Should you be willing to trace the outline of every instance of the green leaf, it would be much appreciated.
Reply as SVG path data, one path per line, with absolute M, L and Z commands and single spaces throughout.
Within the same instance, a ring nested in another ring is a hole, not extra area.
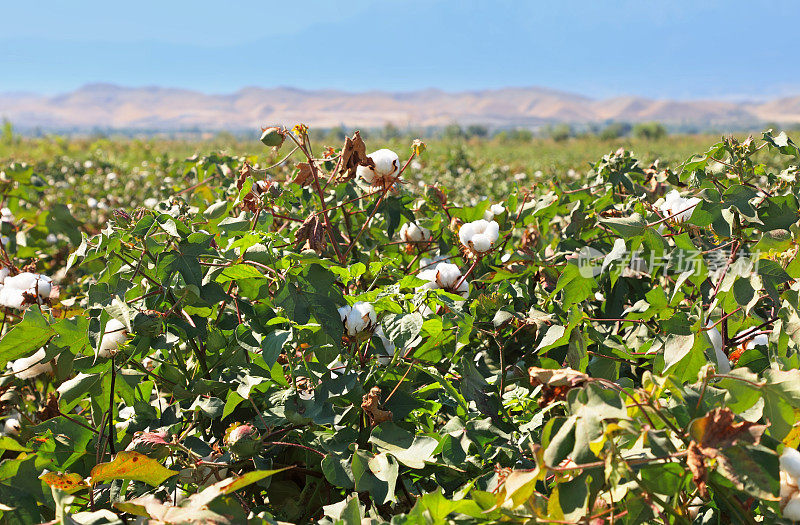
M 0 340 L 0 367 L 4 367 L 10 361 L 30 354 L 41 348 L 52 338 L 58 335 L 45 318 L 39 308 L 33 307 L 27 310 L 22 321 L 13 326 Z

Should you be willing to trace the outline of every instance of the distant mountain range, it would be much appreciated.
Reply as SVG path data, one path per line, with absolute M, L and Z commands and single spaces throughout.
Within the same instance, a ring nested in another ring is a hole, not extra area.
M 742 128 L 768 122 L 787 124 L 800 122 L 800 96 L 755 102 L 740 102 L 713 100 L 655 100 L 631 96 L 597 100 L 574 94 L 536 87 L 502 89 L 451 93 L 433 89 L 401 93 L 373 91 L 360 93 L 325 90 L 310 91 L 290 88 L 245 88 L 232 94 L 206 94 L 188 90 L 153 87 L 131 88 L 107 84 L 90 84 L 69 93 L 53 96 L 19 93 L 0 94 L 0 117 L 6 118 L 19 128 L 40 128 L 46 130 L 77 130 L 108 129 L 162 131 L 200 130 L 206 131 L 254 129 L 261 125 L 305 123 L 314 127 L 356 126 L 368 128 L 392 123 L 400 127 L 442 126 L 455 122 L 462 124 L 483 124 L 495 127 L 535 127 L 555 122 L 584 123 L 659 121 L 669 125 L 704 128 L 717 127 Z

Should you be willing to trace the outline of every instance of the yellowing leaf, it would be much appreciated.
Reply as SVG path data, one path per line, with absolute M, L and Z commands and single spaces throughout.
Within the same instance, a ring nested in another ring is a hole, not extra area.
M 69 494 L 89 487 L 88 485 L 80 475 L 75 473 L 62 473 L 49 472 L 41 475 L 39 478 L 51 487 L 58 489 Z
M 122 451 L 117 454 L 111 462 L 102 463 L 97 465 L 91 470 L 89 479 L 92 485 L 100 482 L 117 479 L 127 479 L 144 482 L 154 486 L 160 485 L 165 480 L 179 472 L 165 468 L 157 461 L 137 452 L 129 451 Z

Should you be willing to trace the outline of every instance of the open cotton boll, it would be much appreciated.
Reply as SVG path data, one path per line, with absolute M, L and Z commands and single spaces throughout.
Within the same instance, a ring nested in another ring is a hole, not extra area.
M 351 306 L 347 305 L 338 309 L 339 314 L 349 336 L 354 336 L 363 332 L 370 331 L 373 327 L 377 320 L 376 312 L 371 304 L 366 302 L 357 302 Z
M 483 253 L 490 250 L 499 237 L 499 226 L 498 222 L 481 219 L 473 222 L 464 224 L 459 230 L 459 239 L 462 245 L 478 253 Z
M 501 204 L 498 203 L 491 206 L 484 212 L 484 220 L 491 221 L 495 216 L 500 215 L 505 212 L 505 207 Z
M 3 421 L 3 434 L 7 436 L 19 436 L 21 430 L 21 426 L 18 413 L 15 413 Z
M 800 479 L 800 452 L 793 448 L 787 446 L 784 449 L 779 459 L 780 469 L 796 480 Z
M 789 520 L 796 521 L 800 521 L 800 492 L 795 492 L 791 497 L 782 512 L 783 517 Z
M 52 281 L 49 277 L 42 275 L 28 272 L 24 272 L 14 276 L 7 276 L 4 278 L 2 290 L 0 290 L 0 305 L 21 310 L 29 301 L 24 295 L 33 296 L 40 303 L 49 297 L 52 287 Z
M 714 321 L 709 321 L 706 327 L 713 327 L 706 331 L 712 344 L 715 354 L 717 362 L 718 372 L 724 374 L 728 374 L 731 370 L 729 359 L 723 350 L 723 343 L 722 336 L 718 329 L 714 325 Z
M 800 452 L 793 448 L 786 446 L 779 459 L 780 473 L 780 496 L 781 500 L 780 505 L 784 517 L 796 521 L 800 521 L 800 489 L 798 489 L 798 478 L 800 478 Z
M 407 243 L 428 241 L 431 237 L 431 231 L 426 228 L 422 227 L 415 223 L 404 223 L 401 228 L 399 234 L 401 239 Z
M 694 207 L 701 202 L 699 198 L 683 198 L 677 190 L 672 190 L 665 196 L 664 201 L 659 207 L 660 212 L 666 217 L 674 216 L 670 219 L 676 222 L 683 222 L 689 219 L 694 211 Z
M 5 267 L 0 267 L 0 284 L 4 284 L 5 278 L 8 277 L 8 276 L 10 272 L 9 268 Z
M 753 349 L 758 346 L 769 346 L 769 338 L 767 334 L 758 334 L 753 337 L 746 342 L 745 349 L 748 350 Z M 752 332 L 752 330 L 743 330 L 736 335 L 735 338 L 739 338 L 740 336 L 745 335 L 749 332 Z
M 380 339 L 386 353 L 378 356 L 378 362 L 381 364 L 388 364 L 392 359 L 394 355 L 396 348 L 395 344 L 385 336 L 385 334 L 381 327 L 377 327 L 374 334 L 376 336 Z
M 49 361 L 41 362 L 46 356 L 45 348 L 41 348 L 31 356 L 18 359 L 12 362 L 10 366 L 14 376 L 20 379 L 31 379 L 44 374 L 52 373 L 53 369 L 52 365 Z
M 128 335 L 126 326 L 117 319 L 113 318 L 106 323 L 105 331 L 98 349 L 97 357 L 108 358 L 115 354 L 118 349 L 126 340 Z
M 452 293 L 459 294 L 465 296 L 468 292 L 469 284 L 462 276 L 461 272 L 457 265 L 450 263 L 439 263 L 433 268 L 424 270 L 418 273 L 417 277 L 421 279 L 430 281 L 419 287 L 422 289 L 442 289 Z
M 8 207 L 3 207 L 0 211 L 0 222 L 6 222 L 13 223 L 15 220 L 15 216 Z
M 358 166 L 356 172 L 357 176 L 369 184 L 377 186 L 394 177 L 399 173 L 400 163 L 398 155 L 394 152 L 388 149 L 380 149 L 367 156 L 374 162 L 374 167 Z

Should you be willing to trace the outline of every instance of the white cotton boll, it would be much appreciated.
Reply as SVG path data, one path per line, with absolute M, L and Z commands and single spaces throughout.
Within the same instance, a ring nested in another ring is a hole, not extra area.
M 91 197 L 87 199 L 87 205 L 91 208 L 97 208 L 98 204 L 98 203 L 97 199 Z
M 392 359 L 395 353 L 396 348 L 395 344 L 386 337 L 384 332 L 380 326 L 375 331 L 375 335 L 380 339 L 383 345 L 384 349 L 386 353 L 378 356 L 378 362 L 381 364 L 388 364 Z
M 415 242 L 421 242 L 430 240 L 431 236 L 431 232 L 426 228 L 422 227 L 415 223 L 404 223 L 401 228 L 399 234 L 401 239 L 408 243 Z
M 722 336 L 718 329 L 714 325 L 713 321 L 709 321 L 706 327 L 714 327 L 707 330 L 707 334 L 712 344 L 717 362 L 718 373 L 726 374 L 730 372 L 731 368 L 729 359 L 723 350 L 723 345 Z
M 782 512 L 783 517 L 790 520 L 795 521 L 800 521 L 800 492 L 797 492 L 792 495 Z
M 505 211 L 505 207 L 501 204 L 498 203 L 491 206 L 484 212 L 484 220 L 491 221 L 495 216 L 503 214 Z
M 370 184 L 376 184 L 392 177 L 396 176 L 400 168 L 400 163 L 398 155 L 394 152 L 388 149 L 381 149 L 367 155 L 375 163 L 375 167 L 357 166 L 357 175 L 366 182 Z
M 676 222 L 684 222 L 690 218 L 697 204 L 701 202 L 699 198 L 683 198 L 677 190 L 671 190 L 665 197 L 663 203 L 659 205 L 659 210 L 665 217 L 669 217 Z
M 345 326 L 348 335 L 353 336 L 372 329 L 377 319 L 376 313 L 372 305 L 366 302 L 357 302 L 352 306 L 345 306 L 338 309 L 340 317 Z
M 3 427 L 3 434 L 7 436 L 19 436 L 21 429 L 21 425 L 19 419 L 16 417 L 10 417 L 4 420 Z
M 118 414 L 118 418 L 122 420 L 127 420 L 133 418 L 135 414 L 135 407 L 127 406 L 121 409 L 120 409 Z
M 746 349 L 752 349 L 758 346 L 768 346 L 769 342 L 768 334 L 758 334 L 751 340 L 746 344 Z
M 494 221 L 488 221 L 481 219 L 470 223 L 464 224 L 459 231 L 459 239 L 464 246 L 470 248 L 476 252 L 482 253 L 490 250 L 492 246 L 497 240 L 499 236 L 499 224 Z
M 115 318 L 111 318 L 106 324 L 105 331 L 98 349 L 97 356 L 103 358 L 108 358 L 115 354 L 119 347 L 124 344 L 127 338 L 127 330 L 124 324 Z
M 49 297 L 52 287 L 52 281 L 49 277 L 42 275 L 28 272 L 24 272 L 14 276 L 6 276 L 3 281 L 3 287 L 0 291 L 0 305 L 21 310 L 26 304 L 25 294 L 36 297 L 38 294 L 38 302 L 40 303 Z
M 472 244 L 472 248 L 476 251 L 482 253 L 487 251 L 492 247 L 492 243 L 489 237 L 485 234 L 480 233 L 473 236 L 471 240 Z
M 152 208 L 156 207 L 159 201 L 155 198 L 150 197 L 150 198 L 145 199 L 143 203 L 144 207 L 148 208 Z
M 417 275 L 418 278 L 423 280 L 430 281 L 419 287 L 420 290 L 429 289 L 436 289 L 440 287 L 437 281 L 438 277 L 438 273 L 435 268 L 420 271 Z
M 789 475 L 783 470 L 780 470 L 780 497 L 782 500 L 786 500 L 792 496 L 792 494 L 798 491 L 798 487 L 796 483 L 796 480 Z
M 4 284 L 5 278 L 8 277 L 8 276 L 10 272 L 9 268 L 5 267 L 0 267 L 0 284 Z
M 439 263 L 435 268 L 437 275 L 437 280 L 441 287 L 445 289 L 453 289 L 458 282 L 462 277 L 460 269 L 457 265 L 450 263 Z
M 474 236 L 476 228 L 475 223 L 465 223 L 459 230 L 459 237 L 460 241 L 463 245 L 467 246 L 469 241 Z
M 11 288 L 4 286 L 0 286 L 0 306 L 16 309 L 22 309 L 24 306 L 25 299 L 22 291 L 15 288 Z
M 31 356 L 13 361 L 10 366 L 12 371 L 17 378 L 22 379 L 31 379 L 52 372 L 53 368 L 51 362 L 42 362 L 46 355 L 45 349 L 41 348 Z
M 793 448 L 786 446 L 788 447 L 784 447 L 783 451 L 779 459 L 780 469 L 786 472 L 790 476 L 796 480 L 796 479 L 800 478 L 800 452 Z
M 49 233 L 46 238 L 46 242 L 49 244 L 56 244 L 58 240 L 58 238 L 55 234 Z
M 344 323 L 347 317 L 352 310 L 352 306 L 346 305 L 344 306 L 337 309 L 337 310 L 340 316 L 341 321 Z

